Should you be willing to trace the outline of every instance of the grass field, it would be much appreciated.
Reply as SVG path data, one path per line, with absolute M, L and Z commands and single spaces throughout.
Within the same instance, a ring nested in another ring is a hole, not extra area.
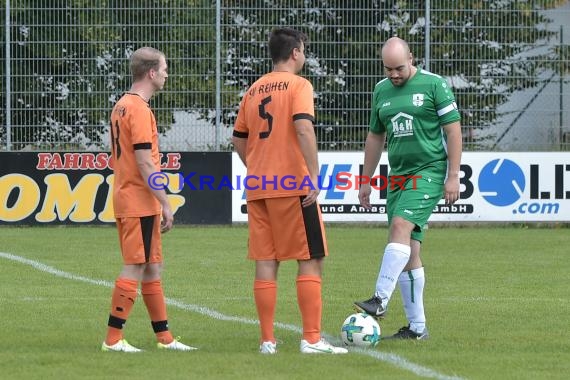
M 302 356 L 298 351 L 301 323 L 295 296 L 295 262 L 282 264 L 279 281 L 276 334 L 280 342 L 278 355 L 268 357 L 258 354 L 258 328 L 252 294 L 253 264 L 245 259 L 248 230 L 242 226 L 227 227 L 177 227 L 164 237 L 165 267 L 163 281 L 169 304 L 169 324 L 174 334 L 182 337 L 182 341 L 200 348 L 197 352 L 158 352 L 142 300 L 138 299 L 125 330 L 126 339 L 146 352 L 132 355 L 100 352 L 109 310 L 111 286 L 121 266 L 115 229 L 107 227 L 0 227 L 0 310 L 1 314 L 0 379 L 309 379 L 414 379 L 418 378 L 503 379 L 564 379 L 570 371 L 570 341 L 568 337 L 570 232 L 563 228 L 528 229 L 519 227 L 467 228 L 432 227 L 427 234 L 423 257 L 426 269 L 426 311 L 431 339 L 419 342 L 383 341 L 373 350 L 353 350 L 345 356 Z M 339 343 L 340 324 L 352 311 L 352 301 L 371 296 L 387 232 L 384 227 L 332 225 L 327 231 L 331 256 L 326 261 L 323 285 L 323 330 L 332 341 Z M 392 299 L 388 317 L 381 324 L 383 334 L 391 334 L 406 323 L 398 291 Z

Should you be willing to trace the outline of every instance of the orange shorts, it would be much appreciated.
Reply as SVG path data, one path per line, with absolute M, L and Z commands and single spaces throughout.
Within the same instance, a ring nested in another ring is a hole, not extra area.
M 320 209 L 317 203 L 307 207 L 302 207 L 301 202 L 304 196 L 297 196 L 293 197 L 271 198 L 249 201 L 247 203 L 249 231 L 249 239 L 248 258 L 254 260 L 305 260 L 327 256 L 328 254 L 325 232 Z
M 152 216 L 116 218 L 116 223 L 119 236 L 121 250 L 124 264 L 134 264 L 155 263 L 162 262 L 161 234 L 160 229 L 161 215 L 150 215 Z

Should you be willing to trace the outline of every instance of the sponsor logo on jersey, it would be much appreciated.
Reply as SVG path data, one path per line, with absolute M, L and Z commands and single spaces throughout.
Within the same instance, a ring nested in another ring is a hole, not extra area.
M 392 127 L 393 137 L 397 137 L 410 136 L 414 134 L 413 129 L 413 116 L 407 114 L 402 112 L 400 112 L 391 119 Z

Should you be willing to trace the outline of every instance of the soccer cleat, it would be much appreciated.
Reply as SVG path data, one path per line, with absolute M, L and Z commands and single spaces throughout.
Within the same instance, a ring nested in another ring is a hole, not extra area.
M 156 346 L 160 349 L 162 349 L 180 351 L 190 351 L 197 350 L 197 348 L 195 347 L 189 346 L 182 343 L 178 340 L 180 338 L 175 338 L 171 343 L 167 344 L 165 344 L 158 342 Z
M 277 344 L 270 341 L 268 341 L 262 343 L 259 348 L 259 352 L 262 354 L 276 354 L 277 352 Z
M 104 341 L 101 348 L 102 351 L 107 352 L 113 351 L 118 352 L 124 352 L 131 353 L 142 352 L 143 350 L 137 348 L 129 344 L 126 339 L 122 339 L 113 345 L 107 345 Z
M 409 325 L 399 329 L 397 333 L 391 336 L 384 338 L 385 339 L 406 339 L 421 340 L 425 340 L 429 338 L 429 336 L 427 328 L 421 333 L 417 333 L 411 330 L 409 326 Z
M 365 313 L 379 319 L 383 319 L 386 313 L 386 309 L 382 305 L 382 299 L 376 296 L 374 296 L 367 300 L 359 302 L 354 302 L 355 309 L 360 312 Z
M 322 339 L 317 342 L 312 344 L 305 340 L 301 340 L 300 347 L 300 352 L 306 354 L 344 354 L 349 353 L 347 349 L 341 347 L 337 347 L 332 345 L 324 339 L 320 338 Z

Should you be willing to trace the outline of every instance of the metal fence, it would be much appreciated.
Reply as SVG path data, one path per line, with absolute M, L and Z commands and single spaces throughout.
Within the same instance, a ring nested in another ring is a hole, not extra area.
M 414 1 L 364 0 L 353 2 L 334 0 L 253 0 L 249 1 L 159 0 L 139 0 L 128 3 L 118 0 L 5 0 L 0 36 L 5 36 L 0 73 L 1 81 L 0 150 L 107 150 L 109 111 L 122 92 L 129 88 L 128 57 L 136 48 L 147 45 L 163 50 L 168 57 L 170 76 L 165 89 L 152 100 L 161 133 L 161 149 L 167 150 L 197 151 L 230 149 L 231 131 L 241 96 L 245 90 L 258 76 L 271 69 L 265 46 L 269 32 L 279 24 L 301 29 L 309 34 L 308 57 L 303 74 L 314 83 L 317 110 L 317 135 L 320 150 L 361 150 L 366 136 L 372 88 L 383 75 L 379 52 L 382 42 L 395 34 L 409 41 L 418 65 L 447 78 L 455 93 L 461 112 L 466 150 L 570 150 L 570 26 L 570 1 L 541 1 L 497 0 L 459 2 L 450 0 Z

